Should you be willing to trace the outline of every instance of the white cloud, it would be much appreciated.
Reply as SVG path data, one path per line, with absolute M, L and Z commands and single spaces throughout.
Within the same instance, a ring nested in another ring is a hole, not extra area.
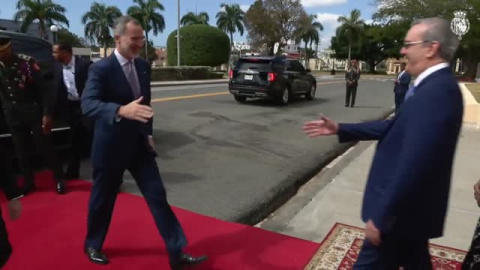
M 369 25 L 373 24 L 374 21 L 371 19 L 367 20 L 365 20 L 365 23 Z
M 240 8 L 245 12 L 247 12 L 250 7 L 250 5 L 240 5 Z
M 346 4 L 348 0 L 302 0 L 302 2 L 303 6 L 308 7 L 327 6 L 332 6 L 337 5 Z
M 321 38 L 320 49 L 324 49 L 329 47 L 332 36 L 334 36 L 337 28 L 340 24 L 337 20 L 341 15 L 329 13 L 318 13 L 317 15 L 317 19 L 320 23 L 321 22 L 324 27 L 324 31 L 320 32 Z

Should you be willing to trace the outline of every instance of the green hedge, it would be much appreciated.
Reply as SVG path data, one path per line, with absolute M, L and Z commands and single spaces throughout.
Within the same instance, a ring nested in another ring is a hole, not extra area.
M 151 78 L 152 81 L 169 81 L 192 80 L 217 79 L 223 78 L 224 72 L 212 72 L 211 67 L 201 66 L 183 66 L 181 67 L 169 67 L 153 68 Z
M 181 44 L 181 65 L 190 66 L 209 66 L 213 67 L 228 63 L 230 48 L 230 41 L 228 35 L 219 29 L 208 25 L 190 25 L 180 28 Z M 173 66 L 177 64 L 177 30 L 174 30 L 169 36 L 167 42 L 167 51 L 168 65 Z

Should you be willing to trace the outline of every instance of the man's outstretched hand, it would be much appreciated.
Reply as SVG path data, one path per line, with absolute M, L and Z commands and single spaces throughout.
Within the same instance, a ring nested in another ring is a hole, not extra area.
M 332 135 L 333 135 L 338 133 L 338 124 L 334 121 L 322 115 L 320 115 L 320 119 L 318 120 L 308 122 L 304 124 L 303 129 L 303 130 L 308 136 L 313 137 Z
M 140 99 L 135 100 L 128 104 L 119 108 L 117 113 L 120 117 L 132 120 L 140 121 L 141 122 L 146 123 L 152 118 L 154 114 L 152 108 L 149 106 L 140 104 L 142 103 L 143 97 L 138 98 Z

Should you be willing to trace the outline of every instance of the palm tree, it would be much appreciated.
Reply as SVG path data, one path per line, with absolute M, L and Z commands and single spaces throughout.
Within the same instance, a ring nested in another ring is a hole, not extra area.
M 351 11 L 351 12 L 349 17 L 343 16 L 339 17 L 337 21 L 342 24 L 337 30 L 337 36 L 345 33 L 349 44 L 348 55 L 348 64 L 350 67 L 351 57 L 351 47 L 355 40 L 359 42 L 361 35 L 364 31 L 365 24 L 364 20 L 360 20 L 361 14 L 359 9 L 355 9 Z
M 306 63 L 308 61 L 307 56 L 307 44 L 309 43 L 311 48 L 313 43 L 317 45 L 319 44 L 320 40 L 320 36 L 319 32 L 324 30 L 323 26 L 320 22 L 316 21 L 317 17 L 317 15 L 310 15 L 305 18 L 305 19 L 302 25 L 298 31 L 297 40 L 296 39 L 297 42 L 304 41 L 305 45 L 305 59 Z
M 209 17 L 208 13 L 204 12 L 198 13 L 198 14 L 191 12 L 188 13 L 182 17 L 181 22 L 182 26 L 189 25 L 197 24 L 201 24 L 208 25 Z
M 244 17 L 245 13 L 238 4 L 232 4 L 230 5 L 223 3 L 220 6 L 223 10 L 217 13 L 216 17 L 217 19 L 217 27 L 230 35 L 231 44 L 233 47 L 233 33 L 239 32 L 243 37 L 244 29 Z
M 157 36 L 159 32 L 163 32 L 165 28 L 165 21 L 163 15 L 156 11 L 165 11 L 164 6 L 157 0 L 134 0 L 132 1 L 138 5 L 128 8 L 127 13 L 131 16 L 137 19 L 141 24 L 145 32 L 146 41 L 145 44 L 145 58 L 148 59 L 148 49 L 147 45 L 149 41 L 148 34 L 152 29 L 154 36 Z
M 66 10 L 63 6 L 56 4 L 51 0 L 18 0 L 16 7 L 18 11 L 15 13 L 14 18 L 15 21 L 22 21 L 21 28 L 19 29 L 23 32 L 26 32 L 29 26 L 34 22 L 38 22 L 39 26 L 39 33 L 40 37 L 46 39 L 48 38 L 46 28 L 49 25 L 57 24 L 58 25 L 64 25 L 69 26 L 69 21 L 64 14 Z
M 93 42 L 95 38 L 99 44 L 103 45 L 104 49 L 104 57 L 106 57 L 108 45 L 113 42 L 113 37 L 111 33 L 111 29 L 113 26 L 114 20 L 122 15 L 121 11 L 115 6 L 108 6 L 102 3 L 93 2 L 89 11 L 82 16 L 82 23 L 85 24 L 85 36 Z

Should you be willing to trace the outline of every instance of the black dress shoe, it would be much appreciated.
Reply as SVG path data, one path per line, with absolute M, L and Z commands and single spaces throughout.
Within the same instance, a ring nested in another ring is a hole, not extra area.
M 90 261 L 94 262 L 93 263 L 105 265 L 109 263 L 108 259 L 105 254 L 100 251 L 93 248 L 86 248 L 84 251 L 87 256 L 88 256 Z
M 56 190 L 58 194 L 65 194 L 66 190 L 65 183 L 63 179 L 61 180 L 57 180 L 56 186 Z
M 182 270 L 186 268 L 187 267 L 199 264 L 205 261 L 209 257 L 205 256 L 194 257 L 190 255 L 185 253 L 181 253 L 180 257 L 176 260 L 171 261 L 170 264 L 172 270 Z

